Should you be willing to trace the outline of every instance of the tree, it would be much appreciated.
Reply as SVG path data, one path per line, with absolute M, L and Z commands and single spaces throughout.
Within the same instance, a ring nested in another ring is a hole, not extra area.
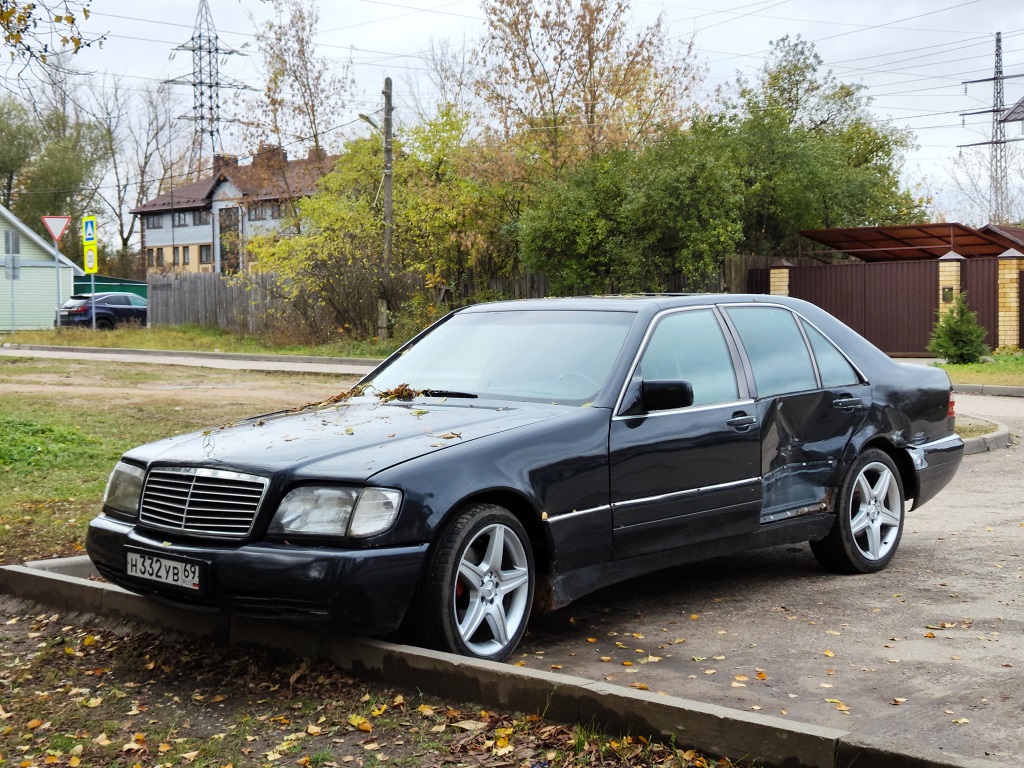
M 820 73 L 821 61 L 810 42 L 786 37 L 773 43 L 772 52 L 753 84 L 738 80 L 738 100 L 726 104 L 731 129 L 728 138 L 741 169 L 745 189 L 743 208 L 744 249 L 771 258 L 794 253 L 800 229 L 915 223 L 926 219 L 927 200 L 901 188 L 899 175 L 905 153 L 911 146 L 911 135 L 871 116 L 861 86 L 838 82 L 830 71 Z
M 248 100 L 247 114 L 258 118 L 248 123 L 260 142 L 269 139 L 281 146 L 295 143 L 312 148 L 318 157 L 327 154 L 327 146 L 338 143 L 333 136 L 345 112 L 353 84 L 348 63 L 336 68 L 339 73 L 334 74 L 327 61 L 317 54 L 314 41 L 319 17 L 316 0 L 273 0 L 275 17 L 256 31 L 257 44 L 262 55 L 266 82 L 263 93 L 258 97 Z
M 11 96 L 0 99 L 0 183 L 2 187 L 0 201 L 6 208 L 11 208 L 17 179 L 26 167 L 37 148 L 36 131 L 32 114 Z
M 678 126 L 689 112 L 685 97 L 703 73 L 692 61 L 693 45 L 678 49 L 667 37 L 661 19 L 629 38 L 628 0 L 484 0 L 485 35 L 473 59 L 481 70 L 474 85 L 499 128 L 503 139 L 532 147 L 554 171 L 579 159 L 621 148 L 656 134 L 662 126 Z
M 717 272 L 724 259 L 733 254 L 740 237 L 740 188 L 737 170 L 709 122 L 699 121 L 692 129 L 674 133 L 641 153 L 620 152 L 595 158 L 574 172 L 545 186 L 536 204 L 526 209 L 517 227 L 525 264 L 548 275 L 555 294 L 665 290 L 669 276 L 680 275 L 700 288 L 710 276 L 717 286 Z
M 943 358 L 950 364 L 966 364 L 979 362 L 981 358 L 989 353 L 989 348 L 983 343 L 987 331 L 979 325 L 976 314 L 969 308 L 966 292 L 961 292 L 956 297 L 952 305 L 944 312 L 940 309 L 940 316 L 934 328 L 928 347 L 931 353 Z
M 77 54 L 81 49 L 103 40 L 102 36 L 91 37 L 83 33 L 80 26 L 81 21 L 89 18 L 89 0 L 75 3 L 67 0 L 0 0 L 0 29 L 12 59 L 26 63 L 38 62 L 45 65 L 54 53 L 67 52 Z
M 99 128 L 99 139 L 105 161 L 105 177 L 97 195 L 108 211 L 108 217 L 116 230 L 117 253 L 122 261 L 129 256 L 137 219 L 130 211 L 152 197 L 163 188 L 181 183 L 183 178 L 174 176 L 190 151 L 189 138 L 182 122 L 174 118 L 181 108 L 167 84 L 144 88 L 136 93 L 125 88 L 117 78 L 94 90 L 95 115 Z

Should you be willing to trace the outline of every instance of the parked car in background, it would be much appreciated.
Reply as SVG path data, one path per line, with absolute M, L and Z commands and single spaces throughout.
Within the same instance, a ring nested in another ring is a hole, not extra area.
M 759 295 L 691 295 L 550 299 L 477 305 L 452 313 L 391 356 L 352 390 L 319 404 L 155 442 L 126 452 L 110 476 L 101 514 L 90 523 L 86 548 L 101 575 L 127 589 L 236 613 L 317 622 L 341 631 L 380 634 L 403 627 L 422 644 L 480 658 L 504 660 L 519 643 L 532 610 L 555 609 L 606 585 L 671 566 L 766 546 L 807 542 L 824 568 L 841 573 L 870 573 L 886 567 L 896 553 L 910 501 L 916 510 L 952 479 L 964 452 L 954 428 L 954 403 L 949 379 L 941 369 L 897 363 L 819 307 L 794 299 Z
M 110 330 L 123 323 L 135 323 L 145 326 L 147 322 L 147 300 L 133 293 L 125 292 L 106 292 L 93 294 L 73 294 L 60 308 L 60 326 L 93 326 L 92 318 L 93 296 L 95 296 L 96 329 Z

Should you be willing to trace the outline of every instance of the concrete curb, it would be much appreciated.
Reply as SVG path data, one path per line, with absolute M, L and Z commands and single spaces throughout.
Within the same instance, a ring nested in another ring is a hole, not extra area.
M 87 354 L 114 354 L 171 357 L 193 357 L 201 359 L 216 359 L 250 361 L 275 362 L 315 363 L 338 365 L 362 365 L 375 367 L 383 360 L 375 359 L 319 356 L 311 355 L 282 355 L 193 351 L 89 347 L 4 343 L 3 348 L 53 352 L 79 352 Z
M 981 453 L 1008 448 L 1010 444 L 1011 436 L 1009 428 L 1003 424 L 996 423 L 996 430 L 988 434 L 964 440 L 965 448 L 965 455 Z
M 88 579 L 96 574 L 86 556 L 57 560 L 36 561 L 22 566 L 0 567 L 0 591 L 24 600 L 41 603 L 62 611 L 95 615 L 222 642 L 272 648 L 299 655 L 326 658 L 353 675 L 491 707 L 538 713 L 566 723 L 585 723 L 610 733 L 633 733 L 662 737 L 680 747 L 691 747 L 711 754 L 787 768 L 998 768 L 1002 763 L 950 755 L 909 744 L 880 742 L 846 731 L 615 686 L 581 678 L 484 661 L 375 640 L 341 638 L 265 620 L 229 616 L 218 612 L 188 610 L 136 595 L 109 584 Z
M 954 393 L 965 394 L 976 394 L 1009 397 L 1024 397 L 1024 387 L 1018 386 L 988 385 L 958 384 L 953 384 Z

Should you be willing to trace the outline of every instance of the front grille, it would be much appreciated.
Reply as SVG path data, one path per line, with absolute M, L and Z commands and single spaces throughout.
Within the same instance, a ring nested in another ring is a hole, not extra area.
M 264 477 L 214 469 L 185 467 L 160 467 L 149 470 L 141 501 L 140 521 L 143 525 L 200 536 L 231 539 L 242 539 L 250 532 L 269 481 Z

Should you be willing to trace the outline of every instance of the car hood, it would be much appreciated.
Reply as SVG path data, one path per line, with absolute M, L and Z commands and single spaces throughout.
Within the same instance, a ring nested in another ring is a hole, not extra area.
M 124 457 L 137 462 L 229 468 L 260 475 L 271 475 L 285 471 L 306 476 L 317 475 L 351 481 L 363 481 L 379 471 L 444 448 L 578 411 L 577 407 L 542 404 L 423 398 L 408 402 L 355 401 L 339 405 L 272 414 L 159 441 L 129 451 Z

